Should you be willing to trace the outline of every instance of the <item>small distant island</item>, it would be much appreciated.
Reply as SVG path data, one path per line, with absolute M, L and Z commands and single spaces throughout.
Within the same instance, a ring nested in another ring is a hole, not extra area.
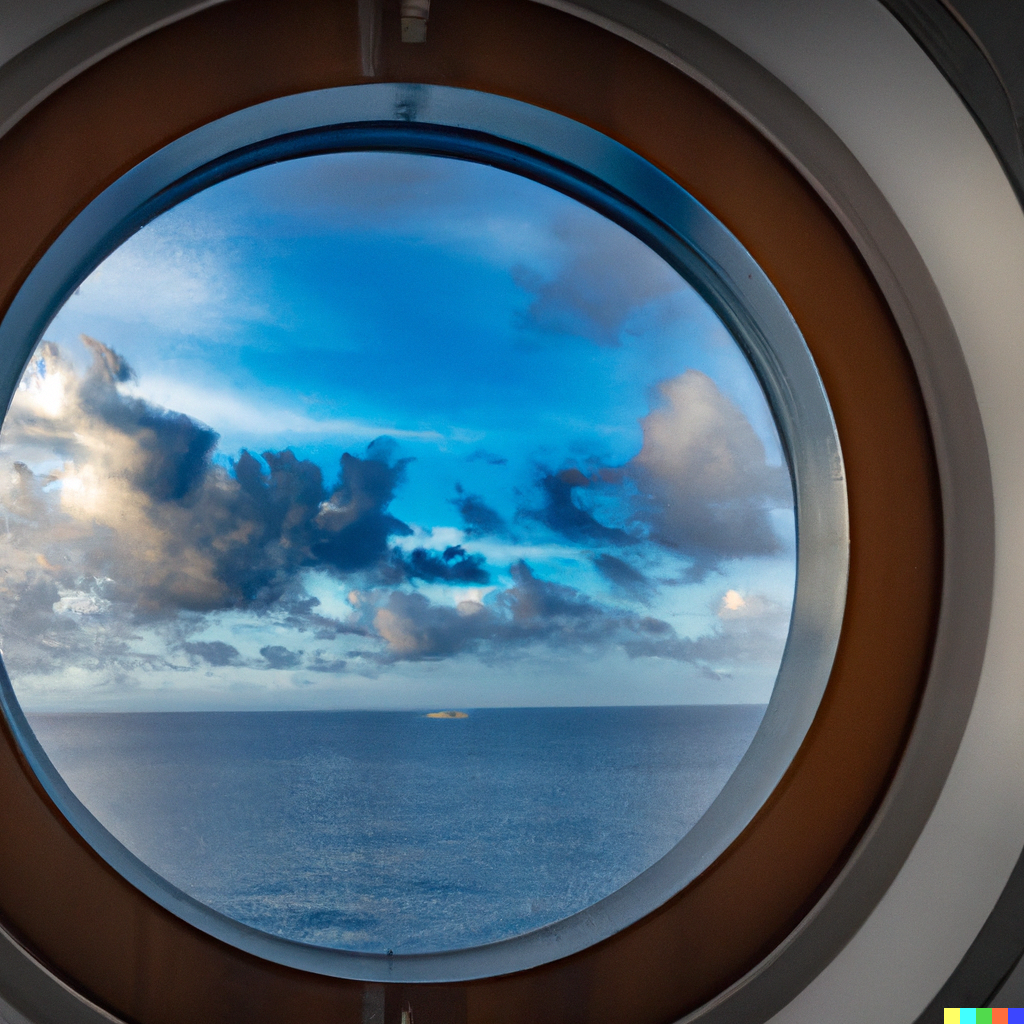
M 448 719 L 464 719 L 469 717 L 467 713 L 460 711 L 439 711 L 435 712 L 427 713 L 425 717 L 431 718 Z

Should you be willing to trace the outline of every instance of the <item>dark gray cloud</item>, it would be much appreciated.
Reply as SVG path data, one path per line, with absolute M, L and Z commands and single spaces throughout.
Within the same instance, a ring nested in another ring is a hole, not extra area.
M 0 627 L 7 664 L 22 671 L 53 672 L 65 666 L 102 669 L 107 676 L 129 676 L 140 667 L 178 669 L 173 651 L 215 666 L 246 663 L 229 643 L 190 639 L 182 624 L 203 613 L 232 610 L 272 611 L 286 626 L 330 640 L 344 633 L 371 634 L 370 626 L 323 616 L 316 600 L 303 592 L 300 574 L 308 568 L 366 580 L 401 582 L 408 574 L 392 557 L 393 538 L 412 531 L 387 511 L 409 461 L 395 458 L 394 443 L 385 438 L 371 443 L 363 457 L 347 452 L 340 461 L 337 481 L 327 488 L 317 465 L 289 451 L 242 452 L 230 468 L 211 461 L 217 434 L 186 416 L 160 409 L 122 391 L 132 372 L 116 352 L 91 339 L 83 339 L 93 361 L 82 374 L 52 345 L 43 345 L 3 427 L 10 474 L 0 474 L 0 493 L 7 539 L 0 591 Z M 422 554 L 414 562 L 419 575 L 477 580 L 486 574 L 480 558 Z M 25 462 L 52 464 L 55 453 L 65 465 L 35 474 Z M 138 653 L 143 632 L 162 654 Z M 161 629 L 166 645 L 147 630 Z
M 694 369 L 663 382 L 658 388 L 663 404 L 643 419 L 643 447 L 623 470 L 637 487 L 636 517 L 644 523 L 654 541 L 693 559 L 691 574 L 698 577 L 728 559 L 778 552 L 779 542 L 769 517 L 770 509 L 792 507 L 792 488 L 787 468 L 767 464 L 765 447 L 738 406 L 722 394 L 711 379 Z
M 640 600 L 648 599 L 654 588 L 652 582 L 641 572 L 627 562 L 613 555 L 606 553 L 600 553 L 594 557 L 593 561 L 596 568 L 606 580 L 629 595 Z
M 556 473 L 543 470 L 538 485 L 544 497 L 543 507 L 521 509 L 519 515 L 535 519 L 575 542 L 615 548 L 650 540 L 691 560 L 686 578 L 697 581 L 729 559 L 774 554 L 781 547 L 769 516 L 773 509 L 792 507 L 792 490 L 787 467 L 768 465 L 764 445 L 738 406 L 723 394 L 708 376 L 692 369 L 659 384 L 660 405 L 642 420 L 643 444 L 639 453 L 623 466 L 599 468 L 588 476 L 574 466 Z M 632 507 L 625 528 L 606 526 L 577 497 L 592 489 L 597 493 L 606 487 L 614 490 Z M 624 584 L 623 562 L 595 561 L 599 570 L 613 583 Z
M 311 552 L 316 559 L 343 571 L 369 568 L 384 557 L 390 536 L 410 535 L 413 530 L 386 512 L 397 486 L 403 478 L 409 459 L 403 459 L 391 464 L 395 443 L 386 437 L 370 443 L 365 460 L 345 452 L 341 459 L 341 470 L 336 488 L 319 510 L 315 521 L 319 536 L 311 546 Z
M 400 552 L 396 551 L 396 555 L 401 561 L 406 577 L 410 579 L 418 579 L 428 582 L 443 582 L 461 584 L 487 584 L 490 576 L 484 567 L 485 558 L 478 554 L 469 555 L 460 545 L 448 546 L 441 554 L 417 548 L 403 558 Z
M 183 648 L 187 653 L 204 661 L 213 666 L 219 667 L 238 663 L 240 656 L 238 651 L 234 646 L 222 641 L 195 641 L 183 643 Z
M 65 589 L 78 589 L 83 578 L 105 581 L 103 596 L 149 618 L 181 612 L 268 607 L 288 594 L 300 569 L 317 567 L 340 574 L 389 569 L 392 537 L 410 534 L 410 528 L 387 512 L 409 460 L 394 458 L 394 443 L 384 437 L 370 444 L 364 458 L 347 452 L 341 457 L 337 481 L 326 489 L 319 466 L 288 451 L 264 451 L 259 458 L 244 449 L 230 471 L 210 461 L 218 435 L 183 414 L 164 411 L 117 388 L 132 372 L 114 351 L 91 339 L 84 339 L 93 359 L 88 371 L 81 377 L 53 345 L 42 346 L 37 376 L 4 422 L 7 450 L 57 452 L 69 460 L 64 469 L 39 478 L 19 462 L 2 498 L 5 509 L 20 516 L 53 580 Z M 61 385 L 59 409 L 44 409 L 46 390 Z M 54 479 L 62 483 L 57 490 L 45 490 Z
M 344 659 L 325 657 L 323 651 L 316 651 L 311 658 L 306 661 L 302 668 L 312 671 L 326 673 L 332 673 L 339 674 L 345 671 L 347 667 L 347 663 Z
M 82 375 L 52 346 L 43 346 L 39 373 L 20 391 L 5 424 L 5 441 L 12 472 L 0 475 L 6 546 L 0 589 L 0 627 L 7 665 L 24 674 L 84 669 L 103 673 L 106 686 L 138 685 L 141 672 L 186 669 L 191 664 L 344 672 L 346 661 L 318 650 L 312 656 L 272 643 L 250 660 L 224 640 L 198 640 L 210 612 L 249 610 L 310 637 L 304 648 L 351 633 L 364 645 L 347 656 L 362 664 L 435 659 L 472 651 L 485 659 L 513 657 L 540 643 L 554 650 L 593 652 L 616 647 L 633 656 L 669 658 L 716 670 L 727 654 L 758 659 L 786 628 L 748 602 L 722 612 L 718 633 L 697 639 L 681 638 L 664 620 L 605 604 L 571 587 L 539 578 L 523 560 L 512 566 L 510 586 L 448 606 L 408 590 L 408 584 L 490 585 L 485 559 L 456 543 L 439 552 L 420 547 L 405 552 L 393 543 L 413 530 L 388 511 L 409 465 L 389 438 L 375 440 L 363 455 L 343 454 L 336 481 L 326 485 L 319 466 L 288 451 L 242 452 L 230 468 L 211 460 L 216 433 L 193 420 L 121 393 L 132 371 L 113 351 L 89 339 L 93 365 Z M 540 472 L 538 506 L 519 513 L 590 549 L 594 566 L 609 583 L 634 600 L 646 601 L 652 584 L 634 563 L 647 539 L 689 558 L 696 576 L 727 558 L 776 550 L 768 512 L 790 501 L 786 470 L 767 466 L 761 443 L 740 411 L 702 374 L 690 371 L 661 385 L 662 404 L 643 420 L 643 449 L 625 466 Z M 509 535 L 508 525 L 481 497 L 458 489 L 454 501 L 469 536 Z M 303 588 L 307 569 L 349 580 L 351 612 L 328 616 Z M 632 516 L 622 527 L 601 523 L 600 510 L 609 496 Z M 26 463 L 52 465 L 55 451 L 65 464 L 36 473 Z
M 495 536 L 509 536 L 510 531 L 504 519 L 496 511 L 486 504 L 481 496 L 465 493 L 461 485 L 456 485 L 457 496 L 452 500 L 452 504 L 458 509 L 463 522 L 466 535 L 470 537 Z
M 511 566 L 512 586 L 498 593 L 491 604 L 485 605 L 477 601 L 463 601 L 455 607 L 434 605 L 422 593 L 391 592 L 385 603 L 374 612 L 374 628 L 389 643 L 382 660 L 418 660 L 444 657 L 472 650 L 486 657 L 507 656 L 532 644 L 555 641 L 559 649 L 566 650 L 611 645 L 628 636 L 674 634 L 667 623 L 604 606 L 571 587 L 538 578 L 523 560 Z
M 267 661 L 270 668 L 277 669 L 288 669 L 296 667 L 301 663 L 303 651 L 292 651 L 281 645 L 269 645 L 260 648 L 259 654 Z
M 607 614 L 600 605 L 574 588 L 537 578 L 525 561 L 520 560 L 510 568 L 514 585 L 500 594 L 499 604 L 510 612 L 512 621 L 517 629 L 527 634 L 547 633 L 553 630 L 572 633 L 578 637 L 589 631 L 590 626 Z
M 507 465 L 508 459 L 497 454 L 481 449 L 477 449 L 466 458 L 466 462 L 482 461 L 491 466 L 502 466 Z
M 523 510 L 521 514 L 543 523 L 557 533 L 577 542 L 618 546 L 636 543 L 638 538 L 617 527 L 609 527 L 599 522 L 593 514 L 574 500 L 574 491 L 590 488 L 595 481 L 574 467 L 555 473 L 543 471 L 538 483 L 546 503 L 538 510 Z
M 376 611 L 373 621 L 376 631 L 389 645 L 381 660 L 392 661 L 434 659 L 452 655 L 477 646 L 483 641 L 493 639 L 502 625 L 494 612 L 480 604 L 468 602 L 456 608 L 433 605 L 423 594 L 395 591 L 390 594 L 385 605 Z
M 561 652 L 589 652 L 618 647 L 631 657 L 653 657 L 688 663 L 717 678 L 728 673 L 731 666 L 780 657 L 787 630 L 789 611 L 760 597 L 741 599 L 737 609 L 719 608 L 716 630 L 698 638 L 679 636 L 667 621 L 605 605 L 571 587 L 538 578 L 524 561 L 512 566 L 513 586 L 497 593 L 489 604 L 466 600 L 455 607 L 435 605 L 422 593 L 391 592 L 384 603 L 374 610 L 373 627 L 389 646 L 378 660 L 388 662 L 438 659 L 471 652 L 485 659 L 515 657 L 541 642 Z
M 81 403 L 117 433 L 132 437 L 139 456 L 125 471 L 137 491 L 157 501 L 179 501 L 187 497 L 202 481 L 219 436 L 216 432 L 181 413 L 158 409 L 141 399 L 123 396 L 114 385 L 134 379 L 134 373 L 120 355 L 93 338 L 82 336 L 83 342 L 94 359 L 80 390 Z
M 638 311 L 654 301 L 678 293 L 684 295 L 682 281 L 673 270 L 633 235 L 604 218 L 575 214 L 563 216 L 555 225 L 554 233 L 563 250 L 563 258 L 554 275 L 547 276 L 523 265 L 512 272 L 516 284 L 534 296 L 523 318 L 524 324 L 542 332 L 580 336 L 601 345 L 618 345 L 621 334 Z

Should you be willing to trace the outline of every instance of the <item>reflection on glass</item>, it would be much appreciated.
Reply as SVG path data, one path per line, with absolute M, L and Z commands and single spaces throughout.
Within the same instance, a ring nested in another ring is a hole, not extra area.
M 775 425 L 754 373 L 721 322 L 676 272 L 628 232 L 561 193 L 489 166 L 410 154 L 358 153 L 303 158 L 254 170 L 202 192 L 150 223 L 103 262 L 60 311 L 26 369 L 2 431 L 2 658 L 39 740 L 74 792 L 116 838 L 174 884 L 219 911 L 273 934 L 336 948 L 400 954 L 463 947 L 523 933 L 594 904 L 665 855 L 708 807 L 746 750 L 771 693 L 787 633 L 795 577 L 793 494 Z

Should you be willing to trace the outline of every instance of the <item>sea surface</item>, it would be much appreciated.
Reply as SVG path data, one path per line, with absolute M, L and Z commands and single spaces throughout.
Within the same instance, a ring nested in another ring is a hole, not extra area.
M 50 758 L 81 801 L 125 846 L 180 889 L 224 914 L 267 932 L 312 944 L 369 952 L 429 952 L 480 944 L 525 932 L 585 908 L 617 889 L 663 856 L 698 820 L 739 762 L 764 714 L 763 705 L 720 706 L 485 709 L 459 719 L 428 718 L 422 711 L 103 713 L 30 715 L 30 723 Z

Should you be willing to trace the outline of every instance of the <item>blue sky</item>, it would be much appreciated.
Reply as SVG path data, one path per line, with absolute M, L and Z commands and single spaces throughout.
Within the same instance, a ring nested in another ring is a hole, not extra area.
M 577 202 L 534 182 L 483 165 L 407 154 L 364 153 L 303 158 L 255 170 L 198 194 L 144 228 L 98 267 L 56 317 L 25 376 L 0 437 L 10 482 L 0 497 L 6 518 L 4 655 L 20 698 L 27 708 L 388 707 L 763 702 L 770 694 L 788 625 L 795 565 L 791 490 L 770 412 L 747 360 L 710 309 L 680 277 L 633 236 Z

